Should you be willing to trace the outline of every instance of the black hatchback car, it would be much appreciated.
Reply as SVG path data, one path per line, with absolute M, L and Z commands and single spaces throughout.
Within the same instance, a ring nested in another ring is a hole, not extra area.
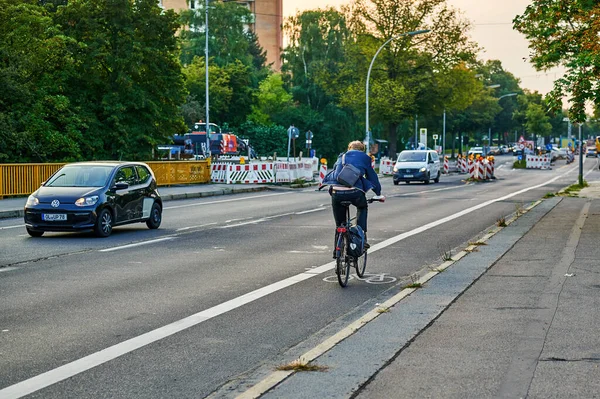
M 27 232 L 34 237 L 41 237 L 45 231 L 69 231 L 94 230 L 97 236 L 106 237 L 110 235 L 114 226 L 145 221 L 149 229 L 156 229 L 160 226 L 162 218 L 162 201 L 157 189 L 157 184 L 153 173 L 147 164 L 137 162 L 99 161 L 66 164 L 42 184 L 39 189 L 30 195 L 25 206 L 24 217 Z

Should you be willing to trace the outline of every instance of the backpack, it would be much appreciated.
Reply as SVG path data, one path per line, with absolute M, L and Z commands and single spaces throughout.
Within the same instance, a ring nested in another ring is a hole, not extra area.
M 349 243 L 348 254 L 355 258 L 362 256 L 364 251 L 365 235 L 361 227 L 357 225 L 349 227 Z

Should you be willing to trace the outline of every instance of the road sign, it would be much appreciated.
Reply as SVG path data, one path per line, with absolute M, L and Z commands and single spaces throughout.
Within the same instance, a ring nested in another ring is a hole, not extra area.
M 295 139 L 299 137 L 299 129 L 295 127 L 293 125 L 289 127 L 287 133 L 288 131 L 288 137 Z
M 306 139 L 308 140 L 312 140 L 313 136 L 312 130 L 311 132 L 310 130 L 306 132 Z
M 438 139 L 438 135 L 437 134 L 433 134 L 432 136 L 434 140 L 437 140 Z
M 522 151 L 525 147 L 525 145 L 523 144 L 519 144 L 519 147 Z

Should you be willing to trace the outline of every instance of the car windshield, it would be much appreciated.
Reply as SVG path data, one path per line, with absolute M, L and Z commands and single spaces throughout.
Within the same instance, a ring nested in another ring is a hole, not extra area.
M 426 159 L 426 153 L 422 152 L 408 152 L 404 151 L 402 152 L 401 152 L 398 158 L 397 162 L 424 162 Z
M 113 168 L 112 166 L 92 165 L 73 165 L 69 166 L 66 166 L 61 169 L 46 182 L 43 186 L 50 187 L 103 187 L 106 183 L 107 179 Z

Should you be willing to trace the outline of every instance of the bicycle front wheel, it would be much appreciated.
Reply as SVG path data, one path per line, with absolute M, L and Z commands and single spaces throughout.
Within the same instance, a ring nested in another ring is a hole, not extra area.
M 355 260 L 354 266 L 355 266 L 357 276 L 361 278 L 364 276 L 365 268 L 366 270 L 367 258 L 367 252 L 365 249 L 365 251 L 361 257 Z
M 348 239 L 347 234 L 343 234 L 340 238 L 340 247 L 339 256 L 336 261 L 336 272 L 339 284 L 343 287 L 346 287 L 348 282 L 350 270 L 350 260 L 348 254 Z

